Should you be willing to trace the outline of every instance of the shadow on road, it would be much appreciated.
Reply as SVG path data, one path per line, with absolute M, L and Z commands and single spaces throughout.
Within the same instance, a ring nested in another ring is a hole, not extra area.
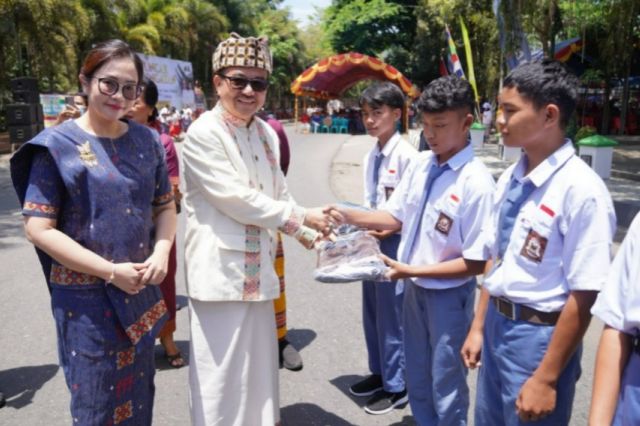
M 356 397 L 351 394 L 348 389 L 352 385 L 366 378 L 366 376 L 354 375 L 343 375 L 330 380 L 331 385 L 332 384 L 348 397 L 351 400 L 360 407 L 363 408 L 367 401 L 368 397 Z
M 406 415 L 408 416 L 404 416 L 402 420 L 398 422 L 396 422 L 390 425 L 391 426 L 415 426 L 416 424 L 412 416 Z
M 55 376 L 60 366 L 53 364 L 47 364 L 38 366 L 27 366 L 1 371 L 0 372 L 0 389 L 4 394 L 7 401 L 7 406 L 17 409 L 23 408 L 32 402 L 36 392 L 47 382 Z
M 355 426 L 355 425 L 332 413 L 326 411 L 322 408 L 314 404 L 308 403 L 299 403 L 281 408 L 282 426 L 295 426 L 299 425 L 312 426 Z
M 287 330 L 287 340 L 292 343 L 297 350 L 301 350 L 312 342 L 317 337 L 317 333 L 315 331 L 308 329 L 297 329 L 293 328 Z

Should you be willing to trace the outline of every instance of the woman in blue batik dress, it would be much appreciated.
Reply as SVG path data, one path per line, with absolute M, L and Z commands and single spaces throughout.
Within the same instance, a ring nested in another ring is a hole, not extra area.
M 80 72 L 80 81 L 89 99 L 88 112 L 78 118 L 47 129 L 22 147 L 11 160 L 12 179 L 22 206 L 27 237 L 36 247 L 50 289 L 58 339 L 59 357 L 71 395 L 71 414 L 75 425 L 151 425 L 154 391 L 154 340 L 165 319 L 166 306 L 157 285 L 166 275 L 169 253 L 175 233 L 176 215 L 162 149 L 146 126 L 120 121 L 140 94 L 143 75 L 142 62 L 125 42 L 113 40 L 98 45 L 88 53 Z

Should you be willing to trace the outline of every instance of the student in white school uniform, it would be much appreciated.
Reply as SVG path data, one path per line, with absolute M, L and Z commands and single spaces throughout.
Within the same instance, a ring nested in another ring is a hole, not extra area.
M 407 394 L 405 386 L 401 320 L 402 304 L 402 292 L 396 292 L 396 281 L 380 282 L 364 281 L 362 287 L 363 323 L 370 375 L 350 387 L 349 392 L 356 396 L 371 396 L 365 406 L 365 411 L 370 414 L 384 414 L 407 402 Z M 371 84 L 362 94 L 360 101 L 363 122 L 370 136 L 377 138 L 377 142 L 364 158 L 364 204 L 371 209 L 383 208 L 385 204 L 399 183 L 411 160 L 418 153 L 400 135 L 396 128 L 401 117 L 404 104 L 404 96 L 399 87 L 389 82 Z M 379 240 L 382 253 L 395 258 L 400 240 L 400 234 L 395 231 L 382 231 L 372 230 L 371 233 Z
M 425 132 L 431 151 L 421 153 L 411 164 L 391 197 L 377 213 L 333 208 L 334 219 L 374 229 L 403 230 L 398 253 L 399 262 L 387 258 L 390 279 L 409 278 L 404 281 L 403 330 L 407 386 L 412 413 L 418 425 L 466 425 L 469 397 L 465 367 L 458 355 L 472 319 L 476 285 L 475 276 L 483 271 L 488 256 L 486 231 L 493 202 L 494 182 L 487 168 L 476 158 L 468 141 L 468 132 L 473 120 L 474 98 L 472 88 L 466 80 L 452 76 L 440 78 L 430 83 L 420 97 L 418 104 Z
M 462 351 L 463 358 L 469 367 L 478 366 L 481 349 L 482 363 L 478 376 L 475 425 L 515 425 L 527 422 L 549 425 L 565 425 L 569 423 L 576 382 L 580 375 L 581 341 L 590 321 L 590 309 L 607 276 L 610 262 L 612 237 L 615 231 L 615 215 L 611 198 L 602 180 L 576 155 L 570 140 L 564 138 L 566 126 L 575 109 L 577 81 L 559 62 L 545 61 L 521 65 L 506 77 L 499 101 L 503 112 L 497 123 L 506 146 L 522 147 L 525 153 L 519 161 L 504 172 L 497 184 L 494 224 L 497 236 L 493 249 L 493 268 L 485 279 L 473 325 Z
M 589 425 L 640 425 L 640 242 L 640 213 L 633 221 L 612 265 L 608 281 L 599 295 L 592 309 L 592 313 L 601 319 L 605 324 L 601 337 L 596 360 Z

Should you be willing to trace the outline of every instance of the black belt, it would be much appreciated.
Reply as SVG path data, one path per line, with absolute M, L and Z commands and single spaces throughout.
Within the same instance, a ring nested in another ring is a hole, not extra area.
M 541 325 L 555 325 L 560 315 L 560 312 L 543 312 L 524 305 L 518 304 L 504 298 L 491 296 L 491 300 L 499 313 L 514 321 L 519 320 Z

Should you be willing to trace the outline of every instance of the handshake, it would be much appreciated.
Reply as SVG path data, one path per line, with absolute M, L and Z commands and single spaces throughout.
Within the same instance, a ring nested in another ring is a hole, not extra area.
M 307 209 L 304 224 L 322 233 L 325 239 L 333 240 L 334 229 L 341 224 L 348 223 L 348 218 L 345 210 L 342 210 L 333 205 L 329 205 L 322 207 Z

